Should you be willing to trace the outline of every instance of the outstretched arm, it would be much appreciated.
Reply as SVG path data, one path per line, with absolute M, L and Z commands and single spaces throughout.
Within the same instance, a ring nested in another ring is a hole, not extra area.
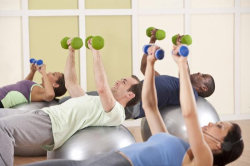
M 36 66 L 38 71 L 40 72 L 42 76 L 43 88 L 38 86 L 33 87 L 32 91 L 31 92 L 31 101 L 52 101 L 54 99 L 55 95 L 54 91 L 53 86 L 49 80 L 46 71 L 46 66 L 44 63 L 41 67 L 37 66 Z
M 28 80 L 33 81 L 34 76 L 36 71 L 36 65 L 32 63 L 30 67 L 30 73 L 26 76 L 25 80 Z
M 147 55 L 145 54 L 144 53 L 142 57 L 140 69 L 143 75 L 145 75 L 145 71 L 147 66 Z M 156 41 L 156 37 L 155 36 L 156 30 L 152 30 L 152 33 L 149 44 L 154 44 Z M 155 71 L 155 75 L 157 76 L 160 75 L 157 71 Z
M 172 55 L 177 64 L 179 68 L 180 86 L 180 103 L 182 112 L 185 122 L 187 129 L 188 136 L 191 149 L 194 156 L 195 164 L 196 165 L 212 165 L 213 161 L 213 159 L 211 151 L 209 147 L 205 141 L 199 124 L 196 108 L 196 105 L 193 91 L 192 86 L 190 80 L 189 72 L 187 62 L 187 58 L 185 57 L 180 56 L 176 55 Z
M 66 61 L 64 73 L 65 79 L 65 85 L 71 97 L 77 97 L 85 95 L 85 93 L 83 89 L 80 86 L 77 81 L 77 78 L 75 64 L 75 51 L 70 45 L 69 48 L 69 54 Z
M 148 57 L 147 58 L 147 64 L 145 73 L 145 77 L 142 90 L 142 104 L 145 111 L 145 113 L 151 132 L 153 135 L 160 132 L 167 132 L 165 125 L 158 109 L 157 98 L 156 94 L 155 81 L 155 76 L 154 65 L 156 60 L 154 56 L 154 52 L 156 51 L 158 47 L 156 46 L 151 46 L 148 51 L 149 53 Z
M 94 70 L 94 74 L 95 82 L 98 94 L 99 94 L 102 104 L 103 107 L 106 112 L 110 112 L 114 106 L 115 104 L 115 99 L 113 95 L 109 86 L 106 73 L 102 62 L 100 53 L 99 51 L 94 49 L 89 40 L 88 46 L 91 50 L 93 55 L 93 59 L 94 65 L 93 63 Z

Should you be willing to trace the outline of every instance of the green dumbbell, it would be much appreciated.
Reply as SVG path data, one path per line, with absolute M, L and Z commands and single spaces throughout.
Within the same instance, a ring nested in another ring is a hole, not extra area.
M 85 40 L 85 44 L 86 48 L 90 49 L 89 48 L 88 46 L 88 42 L 91 38 L 91 44 L 94 49 L 99 50 L 103 48 L 104 46 L 104 39 L 100 36 L 88 36 Z
M 72 48 L 76 49 L 80 49 L 83 45 L 83 43 L 82 39 L 78 37 L 73 37 L 75 38 L 72 38 L 70 46 L 71 44 Z M 68 49 L 69 46 L 68 43 L 67 43 L 70 38 L 69 37 L 65 37 L 61 40 L 61 44 L 62 48 L 67 49 Z
M 149 38 L 150 37 L 152 36 L 152 30 L 155 30 L 156 29 L 156 33 L 155 36 L 157 40 L 163 40 L 165 37 L 165 31 L 164 30 L 153 28 L 155 27 L 149 27 L 148 29 L 147 27 L 146 34 Z
M 177 34 L 172 37 L 172 42 L 175 46 L 177 44 L 177 40 L 182 44 L 191 45 L 192 43 L 192 37 L 189 35 L 182 35 L 182 36 L 178 34 Z

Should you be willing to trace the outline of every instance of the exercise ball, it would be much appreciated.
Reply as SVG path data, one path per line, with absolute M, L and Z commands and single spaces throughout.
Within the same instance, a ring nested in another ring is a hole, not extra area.
M 31 110 L 29 111 L 34 110 L 40 109 L 42 108 L 51 106 L 60 104 L 56 101 L 54 100 L 53 100 L 49 102 L 34 102 L 21 104 L 16 106 L 12 107 L 13 109 L 26 110 Z
M 34 146 L 33 144 L 32 146 L 26 145 L 23 145 L 19 146 L 15 146 L 14 149 L 14 154 L 17 156 L 31 157 L 38 156 L 45 156 L 47 152 L 46 150 L 42 149 L 40 145 Z M 50 102 L 34 102 L 23 104 L 18 105 L 14 107 L 11 108 L 20 110 L 20 113 L 29 112 L 27 111 L 37 110 L 42 108 L 51 106 L 56 105 L 58 105 L 58 102 L 54 100 Z
M 47 154 L 47 159 L 64 159 L 79 160 L 83 160 L 95 155 L 117 150 L 124 147 L 135 143 L 135 140 L 133 136 L 129 131 L 127 128 L 122 125 L 118 126 L 112 127 L 89 127 L 81 130 L 76 133 L 69 139 L 59 148 L 53 151 L 48 151 Z
M 160 112 L 166 127 L 169 133 L 176 136 L 181 138 L 188 142 L 188 138 L 186 130 L 186 128 L 182 114 L 180 106 L 169 106 L 159 110 Z M 216 122 L 220 120 L 218 115 L 214 107 L 205 99 L 199 96 L 196 102 L 197 104 L 197 109 L 198 119 L 201 127 L 206 125 L 210 122 Z M 146 118 L 144 117 L 141 122 L 141 131 L 142 139 L 145 141 L 152 135 L 149 128 Z

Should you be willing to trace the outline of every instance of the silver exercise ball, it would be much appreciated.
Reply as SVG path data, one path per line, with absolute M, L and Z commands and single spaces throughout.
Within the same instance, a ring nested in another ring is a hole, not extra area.
M 36 156 L 45 156 L 47 152 L 46 150 L 42 149 L 40 145 L 34 146 L 33 144 L 32 146 L 26 145 L 22 145 L 20 146 L 15 146 L 14 153 L 17 156 L 31 157 Z M 42 108 L 51 106 L 56 105 L 58 105 L 58 102 L 54 100 L 50 102 L 32 102 L 28 104 L 21 104 L 11 108 L 20 110 L 20 113 L 23 113 L 28 112 L 33 110 L 37 110 Z
M 176 136 L 181 138 L 188 142 L 188 138 L 186 130 L 186 128 L 182 114 L 180 106 L 170 106 L 159 110 L 169 133 Z M 218 115 L 214 107 L 205 99 L 199 96 L 196 102 L 197 104 L 197 109 L 199 122 L 201 127 L 206 125 L 210 122 L 216 122 L 220 120 Z M 143 118 L 141 122 L 141 134 L 144 141 L 145 141 L 152 135 L 149 128 L 146 118 Z
M 46 107 L 52 106 L 54 105 L 58 105 L 59 103 L 57 101 L 53 100 L 54 101 L 46 102 L 33 102 L 26 104 L 28 103 L 18 105 L 11 108 L 15 109 L 24 110 L 30 110 L 28 111 L 40 109 Z
M 127 128 L 122 125 L 114 127 L 89 127 L 81 130 L 76 133 L 59 148 L 53 151 L 48 151 L 47 154 L 47 159 L 64 159 L 79 160 L 83 160 L 95 155 L 105 153 L 112 151 L 115 151 L 121 148 L 135 143 L 135 140 L 133 136 L 129 131 Z

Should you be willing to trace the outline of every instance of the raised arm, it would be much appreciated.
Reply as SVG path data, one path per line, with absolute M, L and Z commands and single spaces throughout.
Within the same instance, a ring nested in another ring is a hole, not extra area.
M 188 69 L 187 58 L 185 57 L 180 56 L 176 55 L 173 55 L 173 57 L 178 66 L 179 70 L 180 84 L 180 103 L 182 112 L 187 130 L 190 145 L 192 152 L 194 156 L 195 165 L 207 165 L 211 166 L 213 162 L 213 159 L 211 151 L 209 147 L 205 141 L 199 124 L 196 108 L 196 105 L 193 91 L 191 83 Z
M 33 62 L 30 67 L 30 73 L 26 76 L 25 80 L 28 80 L 33 81 L 34 76 L 36 71 L 37 71 L 36 66 Z
M 115 99 L 113 95 L 109 86 L 106 73 L 102 62 L 100 53 L 99 51 L 94 49 L 89 40 L 88 46 L 91 50 L 93 55 L 93 62 L 95 83 L 96 85 L 97 91 L 100 97 L 102 104 L 103 107 L 106 112 L 110 112 L 114 106 L 115 104 Z
M 43 88 L 38 86 L 33 87 L 31 94 L 31 101 L 52 101 L 54 99 L 55 95 L 53 87 L 51 83 L 48 78 L 46 71 L 46 66 L 44 63 L 41 67 L 37 66 L 37 70 L 39 71 L 42 76 Z
M 85 93 L 83 89 L 80 86 L 77 81 L 77 78 L 75 64 L 75 51 L 70 45 L 69 47 L 69 54 L 66 61 L 64 73 L 65 79 L 65 85 L 71 97 L 77 97 L 85 95 Z M 70 44 L 70 40 L 69 43 Z
M 142 104 L 143 108 L 145 111 L 145 113 L 151 132 L 153 135 L 160 132 L 167 132 L 165 125 L 158 109 L 157 98 L 155 84 L 155 76 L 154 65 L 156 60 L 154 56 L 154 52 L 156 51 L 158 47 L 156 46 L 151 46 L 148 51 L 149 55 L 147 57 L 147 64 L 145 73 L 145 77 L 142 90 Z
M 145 71 L 147 66 L 147 55 L 145 54 L 144 53 L 142 57 L 140 69 L 143 75 L 145 75 Z M 156 37 L 155 36 L 156 30 L 152 30 L 152 35 L 150 39 L 149 44 L 154 44 L 156 41 Z M 160 75 L 157 71 L 155 71 L 155 75 L 157 76 Z

